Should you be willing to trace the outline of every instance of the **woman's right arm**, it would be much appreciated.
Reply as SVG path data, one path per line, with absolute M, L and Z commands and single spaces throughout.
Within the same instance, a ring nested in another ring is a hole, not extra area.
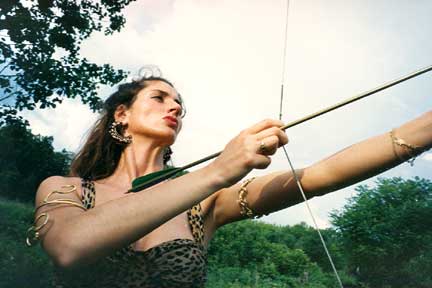
M 209 166 L 141 192 L 127 194 L 123 197 L 107 202 L 85 211 L 75 206 L 64 204 L 47 205 L 37 210 L 35 217 L 44 213 L 49 214 L 49 221 L 39 232 L 42 245 L 44 249 L 57 265 L 64 268 L 72 267 L 91 262 L 133 242 L 139 239 L 170 219 L 183 212 L 221 188 L 221 182 L 215 177 L 216 173 L 212 172 Z M 62 186 L 71 185 L 71 178 L 54 176 L 46 179 L 39 187 L 36 198 L 36 207 L 40 205 L 47 195 L 55 190 L 66 190 Z M 67 194 L 52 194 L 48 200 L 61 199 L 68 199 L 75 202 L 81 202 L 76 192 Z M 36 224 L 41 225 L 45 220 L 42 216 Z M 73 182 L 80 182 L 76 177 Z M 77 188 L 81 183 L 74 183 Z
M 108 255 L 114 251 L 136 241 L 170 219 L 192 207 L 220 189 L 233 185 L 253 169 L 267 167 L 270 163 L 270 158 L 259 153 L 259 142 L 256 134 L 274 135 L 273 140 L 285 144 L 287 140 L 285 135 L 280 132 L 281 121 L 265 120 L 243 131 L 228 144 L 221 155 L 214 161 L 205 167 L 137 193 L 132 193 L 118 199 L 104 203 L 86 211 L 72 205 L 47 205 L 37 210 L 35 217 L 45 212 L 49 214 L 49 222 L 39 231 L 41 242 L 43 247 L 57 265 L 65 268 L 78 266 Z M 48 194 L 55 190 L 62 190 L 61 186 L 73 184 L 80 188 L 80 180 L 76 178 L 69 178 L 54 176 L 47 179 L 41 183 L 36 196 L 36 207 L 40 205 Z M 73 193 L 67 194 L 52 194 L 49 199 L 68 199 L 76 202 L 80 202 L 78 195 Z M 45 219 L 40 219 L 36 225 L 40 225 Z

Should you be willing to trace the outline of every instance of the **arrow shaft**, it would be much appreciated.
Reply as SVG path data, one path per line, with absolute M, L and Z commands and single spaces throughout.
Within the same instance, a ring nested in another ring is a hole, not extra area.
M 282 130 L 285 130 L 317 117 L 344 106 L 391 87 L 408 80 L 430 71 L 432 70 L 432 66 L 428 66 L 428 67 L 421 69 L 401 78 L 388 82 L 380 86 L 343 101 L 314 113 L 306 116 L 302 118 L 289 123 L 281 127 Z M 163 175 L 156 177 L 129 190 L 129 192 L 136 192 L 150 187 L 170 178 L 176 174 L 187 169 L 195 166 L 215 158 L 219 156 L 223 152 L 221 151 L 218 152 L 183 166 L 175 170 Z
M 384 84 L 380 86 L 348 99 L 326 108 L 289 123 L 281 127 L 282 131 L 312 119 L 329 112 L 349 104 L 381 91 L 418 76 L 432 70 L 432 65 L 427 67 L 419 70 L 408 75 Z

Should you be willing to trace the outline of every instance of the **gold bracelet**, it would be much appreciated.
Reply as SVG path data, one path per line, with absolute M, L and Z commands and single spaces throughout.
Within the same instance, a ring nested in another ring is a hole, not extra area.
M 256 178 L 254 177 L 249 179 L 248 179 L 243 182 L 238 192 L 239 199 L 237 201 L 240 207 L 240 214 L 245 217 L 253 219 L 259 218 L 263 216 L 263 215 L 256 214 L 249 206 L 249 205 L 246 198 L 248 194 L 247 185 L 248 185 Z
M 394 133 L 395 133 L 393 128 L 389 133 L 392 140 L 392 143 L 404 148 L 404 149 L 408 155 L 408 159 L 404 159 L 398 154 L 394 145 L 393 144 L 393 149 L 394 153 L 398 159 L 399 159 L 403 162 L 407 161 L 412 167 L 416 158 L 416 157 L 425 151 L 426 150 L 422 147 L 413 145 L 408 143 L 404 140 L 395 136 Z
M 68 194 L 76 191 L 76 185 L 65 185 L 60 188 L 68 188 L 64 191 L 55 190 L 49 193 L 44 199 L 41 204 L 35 208 L 35 213 L 41 208 L 47 205 L 65 204 L 69 205 L 86 210 L 82 203 L 70 199 L 62 198 L 55 199 L 49 200 L 50 196 L 57 194 Z M 39 215 L 35 218 L 34 223 L 27 231 L 26 244 L 30 247 L 39 240 L 40 235 L 39 231 L 48 223 L 49 217 L 48 213 L 44 212 Z M 39 225 L 36 224 L 42 217 L 46 217 L 43 223 Z
M 39 240 L 39 235 L 40 237 L 39 230 L 40 230 L 47 224 L 49 219 L 49 215 L 46 213 L 41 213 L 35 220 L 34 222 L 35 224 L 27 230 L 26 244 L 30 247 Z M 37 226 L 35 226 L 38 220 L 43 217 L 45 217 L 45 219 L 43 223 Z

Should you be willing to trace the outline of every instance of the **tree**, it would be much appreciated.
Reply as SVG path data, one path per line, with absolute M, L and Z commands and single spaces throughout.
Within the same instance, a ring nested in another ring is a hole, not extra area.
M 216 274 L 225 279 L 236 280 L 243 284 L 251 285 L 255 283 L 255 287 L 262 287 L 262 282 L 269 281 L 280 286 L 270 286 L 273 287 L 337 287 L 337 282 L 332 272 L 325 272 L 315 263 L 311 260 L 304 244 L 313 246 L 311 236 L 318 238 L 315 230 L 303 224 L 292 227 L 286 226 L 282 227 L 255 221 L 242 221 L 227 225 L 218 230 L 208 249 L 209 259 L 209 269 L 211 273 Z M 320 251 L 315 256 L 326 265 L 326 256 Z M 349 276 L 342 274 L 344 283 L 348 284 L 354 282 Z M 238 270 L 247 271 L 240 275 Z M 227 281 L 220 287 L 227 287 Z M 317 243 L 318 248 L 322 249 L 321 244 Z M 333 232 L 329 231 L 326 236 Z
M 359 194 L 350 200 L 343 210 L 332 215 L 333 222 L 340 234 L 352 271 L 357 272 L 361 280 L 373 287 L 432 287 L 432 277 L 427 271 L 432 271 L 432 215 L 432 182 L 428 180 L 417 178 L 410 180 L 404 180 L 400 178 L 378 179 L 376 187 L 360 186 L 356 189 Z
M 53 138 L 32 134 L 25 123 L 18 121 L 0 127 L 0 179 L 0 195 L 10 199 L 24 201 L 33 201 L 36 190 L 39 184 L 44 178 L 54 175 L 64 175 L 68 173 L 68 168 L 72 155 L 71 153 L 64 150 L 60 152 L 55 152 L 52 145 Z
M 312 261 L 318 264 L 324 271 L 332 273 L 333 271 L 330 263 L 316 230 L 304 223 L 301 223 L 288 228 L 287 232 L 295 238 L 294 245 L 291 247 L 298 249 L 302 249 Z M 340 249 L 337 237 L 337 233 L 331 228 L 320 230 L 333 261 L 336 267 L 341 270 L 346 265 L 345 261 L 345 257 Z
M 14 0 L 0 1 L 0 126 L 17 117 L 17 110 L 54 107 L 65 98 L 74 98 L 78 96 L 95 111 L 99 108 L 100 99 L 96 91 L 100 84 L 114 85 L 120 81 L 126 76 L 126 72 L 118 70 L 107 64 L 99 66 L 79 56 L 80 43 L 94 31 L 100 31 L 104 30 L 105 34 L 111 34 L 123 27 L 125 20 L 121 13 L 122 9 L 134 0 L 83 0 L 79 1 L 67 0 L 32 0 L 26 1 Z

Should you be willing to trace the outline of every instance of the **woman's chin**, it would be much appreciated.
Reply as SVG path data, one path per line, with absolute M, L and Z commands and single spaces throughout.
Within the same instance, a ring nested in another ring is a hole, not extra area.
M 158 137 L 160 139 L 164 146 L 168 146 L 172 145 L 175 141 L 177 136 L 177 132 L 173 130 L 163 133 L 159 134 Z
M 137 134 L 142 134 L 142 135 L 147 142 L 150 138 L 160 143 L 160 145 L 167 146 L 168 146 L 172 145 L 175 141 L 178 134 L 178 133 L 175 129 L 168 127 L 164 127 L 164 129 L 155 129 L 143 131 L 140 133 L 138 132 Z

